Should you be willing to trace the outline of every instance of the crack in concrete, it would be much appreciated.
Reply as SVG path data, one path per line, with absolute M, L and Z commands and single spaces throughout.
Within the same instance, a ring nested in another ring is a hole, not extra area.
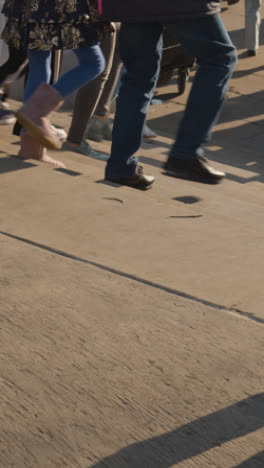
M 57 255 L 66 258 L 83 263 L 113 274 L 162 291 L 200 304 L 237 315 L 245 319 L 251 320 L 258 324 L 264 325 L 264 319 L 249 312 L 246 312 L 236 308 L 230 307 L 230 308 L 192 295 L 164 285 L 150 281 L 133 274 L 127 273 L 100 263 L 85 259 L 81 257 L 69 253 L 26 238 L 9 233 L 4 231 L 0 231 L 1 235 L 24 243 L 34 247 Z

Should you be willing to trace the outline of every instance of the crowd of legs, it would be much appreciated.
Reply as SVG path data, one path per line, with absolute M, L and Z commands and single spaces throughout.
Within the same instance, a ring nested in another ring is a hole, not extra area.
M 164 25 L 174 39 L 196 58 L 196 72 L 183 116 L 176 133 L 175 139 L 164 167 L 169 174 L 178 177 L 198 180 L 202 182 L 216 183 L 223 179 L 225 174 L 210 165 L 204 153 L 204 144 L 210 140 L 212 132 L 221 111 L 232 73 L 237 62 L 237 54 L 219 14 L 187 20 L 176 19 L 170 24 L 154 23 L 133 23 L 115 24 L 115 28 L 101 38 L 100 42 L 96 41 L 81 47 L 72 47 L 76 60 L 76 66 L 66 72 L 59 75 L 57 80 L 52 77 L 54 50 L 34 47 L 18 51 L 10 44 L 8 61 L 0 68 L 0 84 L 5 83 L 7 77 L 20 70 L 19 77 L 27 69 L 23 105 L 16 115 L 17 119 L 15 133 L 20 134 L 21 146 L 18 157 L 24 159 L 36 159 L 62 168 L 62 163 L 47 156 L 47 149 L 61 147 L 56 130 L 49 124 L 48 115 L 58 108 L 68 96 L 77 91 L 70 128 L 63 144 L 63 149 L 90 156 L 95 154 L 86 138 L 99 141 L 103 139 L 112 140 L 111 154 L 107 159 L 105 178 L 111 181 L 140 188 L 148 188 L 154 181 L 154 177 L 145 175 L 138 163 L 136 154 L 141 144 L 150 104 L 155 92 L 159 76 L 163 47 L 163 31 Z M 248 51 L 256 51 L 258 47 L 259 10 L 262 0 L 245 0 L 246 30 L 245 34 Z M 122 68 L 122 77 L 116 107 L 113 129 L 109 117 L 112 100 Z M 6 109 L 6 123 L 13 123 L 14 116 Z M 252 23 L 255 10 L 255 29 Z M 7 93 L 3 91 L 3 101 Z

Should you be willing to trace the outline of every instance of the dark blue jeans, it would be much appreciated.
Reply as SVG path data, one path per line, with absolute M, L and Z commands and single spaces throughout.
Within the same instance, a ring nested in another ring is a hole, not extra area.
M 225 97 L 230 77 L 237 62 L 236 50 L 227 33 L 219 15 L 191 20 L 178 20 L 166 25 L 168 30 L 197 60 L 198 68 L 187 103 L 184 115 L 177 132 L 176 140 L 171 150 L 171 155 L 180 158 L 193 158 L 203 154 L 202 144 L 208 141 L 213 127 L 217 120 Z M 137 164 L 137 159 L 134 155 L 140 146 L 145 118 L 148 114 L 149 104 L 154 93 L 158 77 L 162 53 L 162 25 L 158 23 L 138 24 L 124 24 L 121 29 L 120 38 L 120 54 L 127 71 L 123 78 L 118 100 L 114 124 L 111 156 L 106 166 L 106 176 L 116 177 L 133 175 Z

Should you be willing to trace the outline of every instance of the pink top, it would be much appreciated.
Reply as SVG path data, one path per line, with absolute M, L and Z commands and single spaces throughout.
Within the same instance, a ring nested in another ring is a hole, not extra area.
M 101 15 L 103 11 L 103 0 L 98 0 L 98 7 L 99 15 Z

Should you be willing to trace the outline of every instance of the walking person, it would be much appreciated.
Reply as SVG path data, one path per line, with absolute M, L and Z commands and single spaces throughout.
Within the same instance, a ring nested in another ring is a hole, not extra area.
M 9 56 L 9 52 L 7 44 L 6 45 L 2 39 L 0 39 L 0 66 L 1 66 L 8 60 Z M 4 28 L 5 24 L 5 18 L 3 14 L 1 12 L 2 12 L 3 4 L 4 4 L 3 0 L 0 0 L 0 35 L 1 34 Z
M 6 102 L 8 98 L 11 85 L 14 81 L 26 73 L 27 66 L 28 62 L 26 52 L 23 50 L 17 50 L 12 47 L 8 48 L 9 55 L 7 60 L 3 64 L 0 68 L 0 95 L 1 93 L 0 102 L 0 125 L 14 124 L 16 120 L 14 112 L 10 110 L 8 103 Z
M 245 44 L 247 51 L 248 57 L 256 56 L 259 45 L 259 37 L 261 20 L 260 9 L 261 11 L 262 0 L 245 0 Z
M 183 117 L 179 126 L 176 139 L 165 165 L 167 172 L 174 176 L 213 184 L 224 178 L 225 174 L 213 168 L 205 157 L 202 145 L 208 141 L 212 130 L 217 120 L 224 101 L 230 78 L 237 60 L 236 50 L 227 33 L 220 17 L 220 0 L 186 0 L 179 2 L 147 0 L 143 3 L 134 2 L 147 13 L 145 23 L 139 10 L 137 16 L 135 11 L 130 12 L 134 18 L 138 17 L 139 22 L 128 23 L 129 18 L 125 18 L 126 14 L 134 6 L 121 1 L 117 11 L 123 11 L 123 24 L 120 35 L 120 54 L 126 68 L 126 73 L 122 81 L 114 123 L 111 156 L 107 163 L 105 177 L 108 180 L 141 189 L 149 188 L 154 183 L 154 177 L 145 175 L 134 154 L 140 146 L 144 123 L 156 85 L 162 52 L 162 32 L 164 23 L 170 34 L 190 52 L 196 59 L 198 67 Z M 168 10 L 167 15 L 164 9 L 167 5 Z M 113 18 L 122 20 L 116 16 Z
M 46 148 L 59 148 L 60 144 L 53 132 L 47 116 L 63 103 L 64 98 L 104 71 L 105 61 L 99 45 L 99 39 L 113 31 L 110 23 L 97 23 L 97 1 L 91 0 L 89 8 L 87 0 L 7 0 L 4 5 L 3 12 L 7 19 L 7 23 L 3 32 L 2 36 L 9 45 L 18 49 L 23 48 L 27 50 L 30 69 L 24 96 L 24 105 L 16 114 L 19 121 L 25 129 L 21 133 L 21 147 L 18 157 L 25 159 L 35 159 L 58 166 L 63 166 L 63 164 L 50 158 L 46 152 Z M 52 50 L 63 50 L 66 49 L 73 49 L 78 60 L 78 66 L 61 76 L 54 85 L 50 85 Z
M 111 99 L 117 82 L 122 64 L 118 51 L 118 33 L 119 25 L 115 24 L 116 33 L 103 38 L 100 44 L 106 63 L 105 70 L 94 80 L 83 86 L 78 92 L 75 100 L 72 120 L 66 141 L 63 145 L 63 149 L 67 151 L 72 151 L 89 156 L 97 156 L 101 159 L 109 159 L 106 155 L 93 151 L 91 147 L 85 138 L 91 139 L 97 141 L 101 141 L 104 139 L 111 140 L 112 136 L 112 129 L 108 117 L 110 110 Z
M 5 66 L 6 62 L 10 62 L 10 52 L 8 47 L 6 43 L 0 38 L 0 125 L 6 125 L 14 123 L 15 119 L 14 113 L 10 110 L 5 102 L 6 96 L 6 89 L 4 85 L 4 81 L 6 74 L 2 72 L 3 68 L 7 68 Z M 0 36 L 5 26 L 5 16 L 1 13 L 3 6 L 3 0 L 0 0 Z

